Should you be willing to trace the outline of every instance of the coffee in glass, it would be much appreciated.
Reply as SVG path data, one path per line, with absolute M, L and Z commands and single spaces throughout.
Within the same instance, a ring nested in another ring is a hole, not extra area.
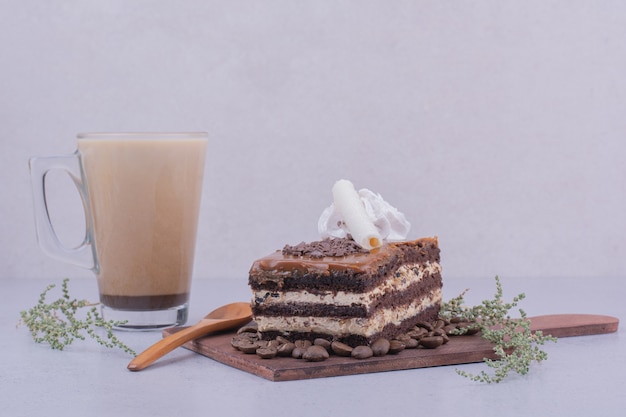
M 120 328 L 131 329 L 156 329 L 186 323 L 193 265 L 207 141 L 207 133 L 89 133 L 78 135 L 77 151 L 72 155 L 31 159 L 31 171 L 35 200 L 36 221 L 40 247 L 50 255 L 92 269 L 97 277 L 103 316 L 107 319 L 127 322 Z M 51 169 L 64 169 L 71 175 L 83 199 L 87 220 L 85 243 L 76 248 L 66 248 L 59 242 L 46 211 L 45 188 L 45 176 Z

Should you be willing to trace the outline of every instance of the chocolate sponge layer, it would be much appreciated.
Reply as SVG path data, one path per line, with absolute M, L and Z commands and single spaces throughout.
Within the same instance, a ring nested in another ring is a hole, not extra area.
M 434 274 L 427 274 L 418 282 L 414 282 L 402 291 L 393 291 L 385 293 L 368 304 L 353 303 L 349 305 L 339 305 L 328 303 L 319 303 L 291 301 L 282 303 L 272 303 L 266 302 L 267 299 L 279 294 L 279 292 L 266 291 L 264 297 L 257 297 L 254 301 L 254 315 L 273 316 L 299 316 L 322 317 L 369 317 L 378 309 L 388 307 L 396 307 L 406 305 L 430 293 L 437 288 L 441 288 L 441 276 L 438 272 Z

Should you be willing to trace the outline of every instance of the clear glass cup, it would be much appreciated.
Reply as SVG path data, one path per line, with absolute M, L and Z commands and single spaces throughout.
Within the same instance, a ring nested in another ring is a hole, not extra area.
M 77 151 L 70 155 L 31 158 L 30 165 L 35 211 L 35 220 L 39 245 L 47 255 L 93 270 L 97 278 L 102 314 L 106 320 L 125 321 L 119 328 L 130 330 L 159 329 L 183 324 L 187 321 L 189 300 L 208 134 L 203 132 L 185 133 L 87 133 L 78 135 Z M 64 170 L 71 176 L 82 198 L 86 216 L 85 239 L 78 247 L 68 248 L 62 244 L 54 230 L 47 207 L 46 194 L 46 175 L 52 170 Z

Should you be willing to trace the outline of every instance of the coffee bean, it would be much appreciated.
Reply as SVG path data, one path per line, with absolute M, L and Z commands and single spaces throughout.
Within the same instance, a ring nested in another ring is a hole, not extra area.
M 406 348 L 406 345 L 402 342 L 398 340 L 391 340 L 390 343 L 389 354 L 396 354 L 402 351 Z
M 238 349 L 242 352 L 246 354 L 254 354 L 259 347 L 257 343 L 255 342 L 250 341 L 246 343 L 241 343 L 238 345 Z
M 480 328 L 476 325 L 472 324 L 471 323 L 467 329 L 466 335 L 473 335 L 479 332 L 480 330 Z
M 419 343 L 420 342 L 416 339 L 410 338 L 406 341 L 403 341 L 404 344 L 406 349 L 413 349 L 418 347 Z
M 280 345 L 277 349 L 277 355 L 282 357 L 286 357 L 291 356 L 293 351 L 296 347 L 294 343 L 291 342 L 287 342 Z
M 388 339 L 380 338 L 378 339 L 372 343 L 371 348 L 374 356 L 382 356 L 386 355 L 389 351 L 390 347 L 390 343 Z
M 446 334 L 451 335 L 455 335 L 456 333 L 457 326 L 456 325 L 451 323 L 451 324 L 448 325 L 444 327 Z
M 261 340 L 255 324 L 240 328 L 237 333 L 231 340 L 232 347 L 246 354 L 256 353 L 259 357 L 268 359 L 276 356 L 302 358 L 308 361 L 321 361 L 329 358 L 329 353 L 333 353 L 339 356 L 351 356 L 357 359 L 364 359 L 374 356 L 383 356 L 387 354 L 396 354 L 405 349 L 411 349 L 419 347 L 434 349 L 450 341 L 449 334 L 454 334 L 455 329 L 462 328 L 467 332 L 463 334 L 474 334 L 480 330 L 475 323 L 463 321 L 458 318 L 448 320 L 440 319 L 433 323 L 423 322 L 417 323 L 415 327 L 391 340 L 380 338 L 376 340 L 369 346 L 358 346 L 354 348 L 344 343 L 337 341 L 331 342 L 324 338 L 317 338 L 312 342 L 306 339 L 301 339 L 291 342 L 283 336 L 279 336 L 271 340 Z M 315 348 L 308 353 L 311 348 Z
M 268 341 L 267 347 L 272 348 L 278 348 L 280 345 L 279 341 L 275 339 Z
M 457 324 L 457 329 L 461 330 L 463 335 L 471 335 L 476 334 L 479 330 L 478 326 L 474 324 L 467 322 L 462 322 Z
M 300 339 L 302 340 L 297 340 L 294 342 L 296 346 L 304 351 L 305 350 L 309 347 L 312 346 L 312 342 L 310 340 Z
M 302 358 L 305 351 L 305 349 L 300 348 L 296 346 L 293 350 L 291 355 L 293 358 L 300 359 Z
M 365 346 L 361 345 L 354 348 L 353 349 L 351 355 L 353 358 L 360 359 L 365 359 L 373 356 L 373 352 L 371 348 L 369 346 Z
M 250 333 L 244 332 L 233 337 L 233 340 L 239 341 L 243 341 L 244 340 L 248 341 L 252 340 L 253 341 L 259 340 L 258 335 L 255 333 Z
M 415 324 L 417 325 L 416 326 L 423 328 L 429 331 L 432 331 L 433 329 L 433 325 L 427 322 L 419 322 Z
M 335 341 L 331 343 L 331 348 L 333 352 L 339 356 L 343 356 L 346 357 L 351 356 L 351 354 L 353 350 L 353 348 L 346 344 L 341 342 Z
M 275 340 L 276 340 L 280 343 L 278 344 L 283 344 L 290 343 L 290 341 L 286 338 L 282 336 L 277 336 Z
M 277 349 L 272 347 L 268 347 L 266 348 L 259 348 L 256 350 L 256 354 L 260 357 L 264 359 L 269 359 L 274 358 L 277 354 Z
M 433 349 L 438 347 L 442 345 L 444 341 L 442 336 L 430 336 L 429 337 L 425 337 L 421 339 L 420 338 L 419 344 L 425 348 L 429 349 Z
M 268 347 L 270 343 L 270 341 L 266 340 L 259 340 L 256 342 L 257 346 L 257 347 L 262 348 Z
M 419 339 L 425 336 L 430 332 L 426 329 L 421 327 L 416 327 L 415 329 L 411 330 L 407 333 L 408 336 L 414 339 Z
M 327 351 L 330 350 L 331 344 L 332 343 L 328 340 L 323 338 L 317 338 L 313 341 L 313 345 L 321 346 L 325 348 Z
M 258 329 L 258 327 L 256 323 L 254 322 L 249 323 L 249 324 L 242 327 L 238 329 L 237 334 L 248 333 L 257 333 Z
M 233 337 L 231 340 L 231 346 L 236 349 L 239 349 L 239 346 L 243 344 L 249 344 L 254 343 L 257 341 L 248 337 L 238 335 L 238 336 Z
M 420 336 L 422 330 L 425 330 L 421 328 L 419 328 L 421 330 L 417 330 L 418 328 L 414 328 L 416 329 L 410 330 L 405 335 L 411 338 L 418 339 Z
M 327 349 L 322 346 L 318 345 L 312 345 L 305 351 L 302 357 L 305 361 L 316 362 L 323 361 L 329 358 L 329 354 Z
M 396 340 L 398 340 L 406 344 L 411 337 L 407 334 L 401 334 L 396 337 Z

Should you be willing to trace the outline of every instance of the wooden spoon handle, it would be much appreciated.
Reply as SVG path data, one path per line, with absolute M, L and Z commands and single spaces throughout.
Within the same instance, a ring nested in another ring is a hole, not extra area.
M 128 365 L 127 368 L 132 371 L 139 371 L 145 368 L 161 357 L 178 347 L 189 341 L 199 337 L 211 331 L 220 330 L 223 326 L 223 320 L 213 320 L 205 319 L 193 326 L 187 327 L 168 336 L 160 340 L 135 357 Z
M 590 335 L 616 332 L 619 324 L 619 319 L 615 317 L 602 315 L 580 314 L 556 314 L 552 315 L 547 315 L 530 317 L 531 325 L 531 331 L 541 330 L 545 335 L 551 335 L 558 338 L 564 337 Z

